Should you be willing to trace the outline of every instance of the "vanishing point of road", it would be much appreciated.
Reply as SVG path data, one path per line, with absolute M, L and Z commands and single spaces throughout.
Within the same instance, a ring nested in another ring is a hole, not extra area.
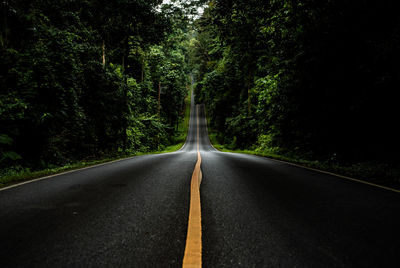
M 195 266 L 217 267 L 400 267 L 400 193 L 318 172 L 261 157 L 239 154 L 219 152 L 212 147 L 208 139 L 203 106 L 194 106 L 192 97 L 190 125 L 186 143 L 178 152 L 138 156 L 67 173 L 0 190 L 0 267 L 181 267 L 184 259 Z M 200 191 L 196 197 L 196 186 L 200 184 Z

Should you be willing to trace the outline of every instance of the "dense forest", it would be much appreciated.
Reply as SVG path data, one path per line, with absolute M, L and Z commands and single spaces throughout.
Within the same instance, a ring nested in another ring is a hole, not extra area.
M 0 167 L 3 171 L 10 168 L 22 168 L 41 169 L 90 158 L 94 159 L 132 153 L 159 150 L 173 141 L 177 124 L 181 117 L 189 79 L 189 72 L 186 57 L 187 52 L 189 13 L 173 4 L 163 4 L 158 0 L 147 1 L 135 0 L 112 1 L 94 0 L 77 1 L 73 0 L 54 1 L 36 0 L 31 1 L 7 0 L 1 2 L 0 69 Z
M 400 21 L 394 1 L 286 0 L 221 0 L 163 1 L 123 0 L 119 1 L 87 0 L 32 1 L 6 0 L 1 2 L 0 42 L 0 167 L 3 171 L 10 169 L 41 169 L 77 161 L 159 150 L 174 142 L 177 124 L 181 121 L 184 102 L 192 76 L 195 81 L 195 95 L 197 103 L 205 103 L 210 126 L 218 142 L 231 149 L 243 149 L 339 164 L 370 163 L 384 163 L 386 167 L 398 167 L 399 131 L 396 125 L 399 107 L 395 93 L 400 86 Z M 195 12 L 202 5 L 205 11 L 200 15 Z
M 197 37 L 192 42 L 195 69 L 197 102 L 206 104 L 211 127 L 216 132 L 218 141 L 232 149 L 249 149 L 287 155 L 300 158 L 340 163 L 384 163 L 390 166 L 398 166 L 399 136 L 398 120 L 399 108 L 396 91 L 400 89 L 400 69 L 398 65 L 400 53 L 400 20 L 395 7 L 396 1 L 345 1 L 335 0 L 325 1 L 313 0 L 289 1 L 268 0 L 264 1 L 250 0 L 215 0 L 210 2 L 202 17 L 196 21 Z

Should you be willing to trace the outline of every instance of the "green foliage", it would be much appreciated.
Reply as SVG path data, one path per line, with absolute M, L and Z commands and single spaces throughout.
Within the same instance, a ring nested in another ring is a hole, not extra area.
M 12 161 L 20 160 L 21 158 L 22 157 L 18 154 L 16 152 L 7 150 L 7 147 L 11 147 L 12 143 L 13 145 L 13 140 L 8 136 L 4 134 L 0 134 L 0 159 L 0 164 L 3 164 Z
M 258 138 L 256 147 L 255 152 L 259 153 L 263 153 L 278 154 L 279 152 L 279 147 L 275 146 L 274 141 L 275 140 L 272 134 L 260 134 Z
M 397 163 L 400 144 L 397 140 L 400 133 L 394 123 L 400 108 L 394 100 L 400 82 L 396 65 L 400 57 L 399 21 L 395 13 L 394 2 L 336 1 L 319 1 L 315 0 L 299 1 L 211 0 L 202 17 L 194 23 L 195 28 L 190 45 L 190 58 L 196 80 L 196 101 L 206 104 L 212 128 L 223 136 L 222 142 L 236 148 L 253 148 L 258 146 L 260 150 L 293 152 L 298 155 L 310 158 L 340 161 L 344 163 L 362 161 L 381 161 L 393 164 Z
M 160 150 L 174 141 L 176 126 L 183 116 L 184 99 L 187 94 L 188 72 L 185 47 L 187 40 L 188 15 L 172 6 L 160 6 L 162 1 L 142 1 L 136 0 L 116 1 L 46 1 L 36 0 L 32 2 L 20 1 L 5 1 L 1 3 L 3 18 L 0 23 L 0 166 L 1 170 L 23 169 L 39 169 L 63 165 L 81 160 L 136 153 L 140 151 Z M 158 94 L 160 82 L 162 87 L 160 105 Z

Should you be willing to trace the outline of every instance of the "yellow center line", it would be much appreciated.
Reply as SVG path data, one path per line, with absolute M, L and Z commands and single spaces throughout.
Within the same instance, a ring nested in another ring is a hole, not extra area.
M 186 243 L 185 252 L 183 260 L 183 267 L 202 267 L 202 243 L 201 236 L 202 238 L 201 228 L 201 215 L 200 192 L 200 186 L 202 175 L 200 167 L 201 165 L 201 157 L 199 149 L 199 127 L 198 106 L 196 106 L 197 128 L 197 160 L 192 176 L 191 180 L 190 201 L 190 205 L 187 236 Z

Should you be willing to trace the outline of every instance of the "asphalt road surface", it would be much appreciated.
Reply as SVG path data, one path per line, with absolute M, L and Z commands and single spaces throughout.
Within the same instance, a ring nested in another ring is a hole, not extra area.
M 188 138 L 181 150 L 173 153 L 140 156 L 56 176 L 0 191 L 0 267 L 181 267 L 185 248 L 190 196 L 190 181 L 197 158 L 197 124 L 199 128 L 199 148 L 202 159 L 201 207 L 202 229 L 202 263 L 206 267 L 400 267 L 400 194 L 372 186 L 355 182 L 256 156 L 219 152 L 210 145 L 206 130 L 203 106 L 196 109 L 192 106 Z

